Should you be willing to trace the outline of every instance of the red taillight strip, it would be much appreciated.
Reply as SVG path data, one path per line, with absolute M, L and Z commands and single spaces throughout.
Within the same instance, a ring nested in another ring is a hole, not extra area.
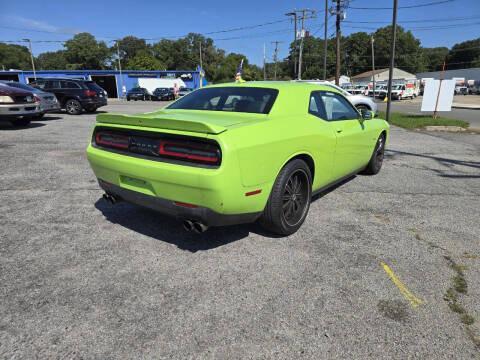
M 219 158 L 215 155 L 211 156 L 204 156 L 195 154 L 173 151 L 165 149 L 166 146 L 182 147 L 186 150 L 200 150 L 205 151 L 205 150 L 186 144 L 170 142 L 165 142 L 161 141 L 159 148 L 159 154 L 162 155 L 170 156 L 185 159 L 198 161 L 210 163 L 214 163 L 218 162 Z
M 121 135 L 106 133 L 104 133 L 100 132 L 96 134 L 95 139 L 96 144 L 106 146 L 110 146 L 115 148 L 124 149 L 128 149 L 129 138 L 130 137 Z M 106 140 L 102 139 L 102 136 L 109 136 L 113 138 L 116 138 L 120 140 L 126 141 L 126 143 L 121 143 Z
M 192 204 L 183 202 L 179 202 L 175 201 L 174 204 L 178 206 L 189 208 L 196 208 L 199 206 Z

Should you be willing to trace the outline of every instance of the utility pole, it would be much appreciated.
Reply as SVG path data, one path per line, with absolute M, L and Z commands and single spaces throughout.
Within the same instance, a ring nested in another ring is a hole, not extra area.
M 295 10 L 292 12 L 290 12 L 284 15 L 289 16 L 293 16 L 294 26 L 294 35 L 293 48 L 294 68 L 294 78 L 297 78 L 297 11 Z
M 120 82 L 120 87 L 121 85 L 120 92 L 120 96 L 117 97 L 122 98 L 123 98 L 123 78 L 121 64 L 119 46 L 119 40 L 116 40 L 117 54 L 118 59 L 118 63 Z
M 298 75 L 297 79 L 301 80 L 302 67 L 302 63 L 303 49 L 304 39 L 306 35 L 305 27 L 304 26 L 304 22 L 308 12 L 312 16 L 308 17 L 313 19 L 315 12 L 314 10 L 306 9 L 301 9 L 303 10 L 298 10 L 302 12 L 301 20 L 301 24 L 300 35 L 301 39 L 300 46 L 299 54 Z
M 390 118 L 391 108 L 391 94 L 393 78 L 393 73 L 395 58 L 395 54 L 396 32 L 397 16 L 398 0 L 393 0 L 392 28 L 392 36 L 390 54 L 390 66 L 389 70 L 388 91 L 388 97 L 386 117 L 386 121 L 389 122 Z
M 375 66 L 374 47 L 374 38 L 372 35 L 371 40 L 371 47 L 372 65 L 372 70 L 373 88 L 373 101 L 375 101 L 375 91 L 376 87 L 375 76 Z
M 200 40 L 199 45 L 199 57 L 200 67 L 199 76 L 200 82 L 199 87 L 202 88 L 203 81 L 202 80 L 203 67 L 202 60 L 202 43 Z
M 277 80 L 277 70 L 278 52 L 278 44 L 283 43 L 280 41 L 272 41 L 272 44 L 275 44 L 274 57 L 273 55 L 274 65 L 274 80 Z
M 341 20 L 341 0 L 336 0 L 336 63 L 335 84 L 339 87 L 340 71 L 341 64 L 340 59 L 340 44 L 341 30 L 340 26 Z
M 36 71 L 34 61 L 32 50 L 31 39 L 24 39 L 22 40 L 29 43 L 29 49 L 31 60 L 32 68 L 35 81 L 37 79 L 36 75 Z
M 265 82 L 266 79 L 266 46 L 264 42 L 263 47 L 263 76 Z
M 328 13 L 328 0 L 325 0 L 325 8 L 324 27 L 324 49 L 323 68 L 323 79 L 326 80 L 327 78 L 327 68 L 326 70 L 327 64 L 327 50 L 328 44 L 327 33 Z

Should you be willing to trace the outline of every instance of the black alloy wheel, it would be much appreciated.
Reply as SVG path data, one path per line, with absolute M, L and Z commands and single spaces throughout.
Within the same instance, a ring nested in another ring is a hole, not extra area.
M 285 166 L 280 172 L 272 188 L 269 199 L 262 215 L 259 220 L 262 226 L 268 230 L 276 234 L 285 236 L 295 233 L 303 223 L 307 215 L 309 209 L 311 197 L 311 173 L 309 168 L 303 160 L 299 159 L 295 159 L 285 165 Z
M 384 134 L 381 134 L 378 139 L 373 153 L 369 162 L 365 170 L 361 173 L 368 175 L 373 175 L 377 174 L 380 170 L 382 166 L 384 158 L 385 148 L 385 143 L 386 139 Z

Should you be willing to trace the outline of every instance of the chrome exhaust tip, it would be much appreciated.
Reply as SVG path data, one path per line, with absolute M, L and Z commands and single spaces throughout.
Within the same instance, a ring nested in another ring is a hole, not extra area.
M 208 226 L 200 222 L 194 222 L 193 225 L 193 230 L 197 233 L 201 233 L 205 232 L 208 228 Z
M 185 231 L 189 232 L 193 230 L 194 230 L 193 222 L 189 220 L 184 220 L 182 224 Z

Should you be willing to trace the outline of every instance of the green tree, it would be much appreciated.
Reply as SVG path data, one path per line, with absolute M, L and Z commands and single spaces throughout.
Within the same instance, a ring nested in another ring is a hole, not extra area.
M 26 46 L 11 44 L 0 43 L 0 70 L 3 66 L 6 70 L 11 69 L 31 70 L 31 62 L 29 50 Z
M 449 52 L 447 60 L 447 69 L 455 69 L 468 68 L 480 66 L 480 38 L 475 39 L 455 44 Z
M 120 54 L 121 61 L 127 63 L 131 59 L 141 52 L 145 57 L 145 52 L 149 50 L 149 47 L 144 39 L 140 39 L 134 36 L 126 36 L 118 41 L 118 46 Z M 114 44 L 111 49 L 112 53 L 117 53 L 117 44 Z
M 145 50 L 140 51 L 126 63 L 126 69 L 135 70 L 164 70 L 165 68 L 164 64 L 159 60 L 154 57 L 149 50 Z
M 425 68 L 423 71 L 438 71 L 442 69 L 443 64 L 447 57 L 449 50 L 447 47 L 437 47 L 433 48 L 422 48 L 422 55 L 424 60 Z
M 102 40 L 97 42 L 94 36 L 88 33 L 79 33 L 65 43 L 65 57 L 67 61 L 67 68 L 72 69 L 103 69 L 107 68 L 107 64 L 112 52 Z
M 61 70 L 67 68 L 67 62 L 65 54 L 65 50 L 59 50 L 54 52 L 45 52 L 39 55 L 36 60 L 36 66 L 41 70 Z

